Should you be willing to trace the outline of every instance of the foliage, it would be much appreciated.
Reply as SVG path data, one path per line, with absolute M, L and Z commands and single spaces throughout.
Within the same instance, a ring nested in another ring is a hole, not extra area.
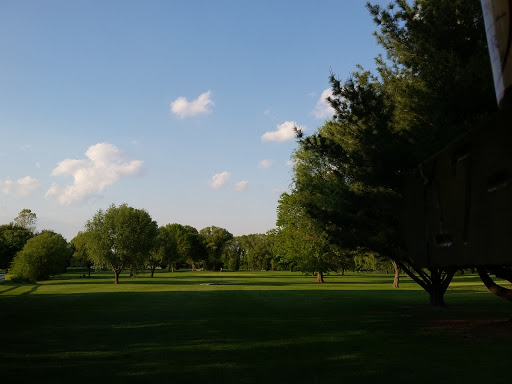
M 151 270 L 151 276 L 153 276 L 156 267 L 166 265 L 174 271 L 176 264 L 180 261 L 177 244 L 177 241 L 174 235 L 173 226 L 170 224 L 158 228 L 158 232 L 152 249 L 151 250 L 147 263 Z
M 157 233 L 158 225 L 145 210 L 135 208 L 123 204 L 117 207 L 112 204 L 106 211 L 100 210 L 86 223 L 87 241 L 87 249 L 95 265 L 105 265 L 114 271 L 115 277 L 115 282 L 117 285 L 119 275 L 124 268 L 129 268 L 133 271 L 143 269 L 145 263 L 153 246 Z
M 300 203 L 298 194 L 291 194 L 283 193 L 279 201 L 277 224 L 278 228 L 275 241 L 275 250 L 276 254 L 285 259 L 287 263 L 295 266 L 299 271 L 308 272 L 317 272 L 321 274 L 334 270 L 340 269 L 344 256 L 343 252 L 329 237 L 328 233 L 322 229 L 322 227 L 305 212 Z
M 228 269 L 232 271 L 238 271 L 246 253 L 246 249 L 244 247 L 244 243 L 241 237 L 234 237 L 226 242 L 224 245 L 222 259 L 224 265 L 227 265 Z
M 200 230 L 199 233 L 207 255 L 203 262 L 204 268 L 215 271 L 223 266 L 222 257 L 225 243 L 232 239 L 233 235 L 228 231 L 226 229 L 214 226 L 210 226 Z
M 9 267 L 10 264 L 17 253 L 22 250 L 28 240 L 33 237 L 33 233 L 27 229 L 14 224 L 14 223 L 3 225 L 0 226 L 0 268 L 4 269 Z
M 171 270 L 173 264 L 177 264 L 181 262 L 185 262 L 189 264 L 194 271 L 204 257 L 205 251 L 198 232 L 193 226 L 183 225 L 176 223 L 166 225 L 166 228 L 171 235 L 172 239 L 176 242 L 177 254 L 174 255 L 172 260 L 165 261 Z
M 22 250 L 15 257 L 13 262 L 12 273 L 15 279 L 33 282 L 47 279 L 51 276 L 65 272 L 67 266 L 71 255 L 71 249 L 66 241 L 61 235 L 51 231 L 43 231 L 38 235 L 28 240 Z
M 24 228 L 29 231 L 33 234 L 35 234 L 36 227 L 37 223 L 37 218 L 36 214 L 29 209 L 23 209 L 14 220 L 14 225 Z
M 86 238 L 87 234 L 82 232 L 78 232 L 78 234 L 72 239 L 70 243 L 72 250 L 71 266 L 78 267 L 86 267 L 90 275 L 91 268 L 93 264 L 87 248 L 87 242 Z

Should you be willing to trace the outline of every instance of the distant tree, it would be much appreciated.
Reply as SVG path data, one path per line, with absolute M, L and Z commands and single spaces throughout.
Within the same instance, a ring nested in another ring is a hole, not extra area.
M 274 268 L 273 252 L 272 248 L 273 244 L 271 240 L 272 238 L 266 234 L 250 234 L 243 237 L 245 248 L 245 262 L 249 269 L 258 270 L 268 270 Z
M 177 254 L 174 255 L 172 260 L 166 262 L 170 272 L 173 266 L 177 266 L 180 262 L 185 262 L 190 265 L 192 270 L 195 270 L 198 265 L 204 257 L 205 253 L 203 245 L 198 231 L 193 226 L 183 225 L 176 223 L 171 224 L 167 224 L 166 228 L 169 232 L 176 243 L 177 249 Z
M 33 282 L 47 279 L 51 276 L 65 272 L 71 256 L 71 249 L 68 243 L 61 235 L 54 232 L 45 230 L 40 233 L 40 234 L 28 240 L 22 250 L 15 257 L 13 262 L 12 273 L 14 277 L 21 280 Z
M 246 253 L 246 249 L 244 247 L 244 243 L 241 237 L 235 237 L 227 241 L 224 245 L 223 255 L 223 259 L 224 265 L 227 265 L 230 270 L 236 271 L 240 269 L 240 265 L 243 258 Z
M 87 247 L 86 233 L 78 232 L 78 234 L 72 239 L 70 243 L 73 251 L 72 258 L 72 265 L 79 267 L 83 267 L 87 268 L 89 278 L 91 273 L 91 268 L 93 263 L 89 254 Z
M 311 273 L 317 272 L 317 283 L 324 283 L 324 273 L 334 270 L 338 270 L 340 266 L 341 252 L 328 235 L 317 222 L 308 216 L 298 200 L 297 195 L 291 194 L 283 193 L 278 204 L 278 215 L 277 222 L 278 230 L 276 234 L 275 247 L 275 252 L 292 264 L 296 266 L 299 271 Z
M 27 229 L 14 224 L 14 223 L 0 225 L 0 268 L 7 269 L 17 253 L 22 250 L 28 240 L 33 237 L 33 233 Z
M 180 261 L 179 257 L 176 238 L 174 236 L 173 230 L 171 224 L 158 228 L 158 233 L 156 238 L 148 260 L 148 265 L 151 271 L 151 277 L 153 277 L 156 267 L 164 265 L 168 265 L 170 270 L 174 271 L 176 264 Z
M 221 255 L 223 254 L 224 246 L 227 241 L 231 240 L 233 236 L 228 230 L 219 227 L 211 226 L 200 230 L 199 234 L 205 247 L 207 256 L 204 262 L 204 267 L 213 271 L 217 270 L 223 266 Z
M 123 204 L 119 206 L 111 205 L 106 211 L 100 210 L 86 223 L 87 247 L 89 254 L 96 265 L 105 265 L 112 269 L 115 275 L 115 284 L 119 284 L 119 276 L 123 269 L 139 270 L 143 268 L 156 239 L 158 225 L 145 210 L 134 208 Z
M 14 220 L 14 224 L 21 227 L 26 229 L 32 233 L 35 234 L 37 222 L 37 217 L 35 213 L 34 213 L 29 209 L 23 209 Z

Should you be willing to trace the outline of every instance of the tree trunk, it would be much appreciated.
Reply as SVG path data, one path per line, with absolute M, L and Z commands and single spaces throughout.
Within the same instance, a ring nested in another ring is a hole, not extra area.
M 156 266 L 150 266 L 151 273 L 150 277 L 152 278 L 154 277 L 154 273 L 156 268 Z
M 316 282 L 319 283 L 324 283 L 324 281 L 323 272 L 317 272 L 317 277 Z
M 88 268 L 88 276 L 90 279 L 91 271 L 91 266 L 89 263 Z
M 453 267 L 439 268 L 428 268 L 430 275 L 425 272 L 423 268 L 417 266 L 410 262 L 405 263 L 398 259 L 395 260 L 400 268 L 429 294 L 430 298 L 430 304 L 436 306 L 444 306 L 444 295 L 457 269 Z
M 173 263 L 171 266 L 171 272 L 175 273 L 173 272 L 175 272 L 175 268 Z
M 394 268 L 394 275 L 393 288 L 399 288 L 400 270 L 400 268 L 396 262 L 392 260 L 393 261 L 391 261 Z
M 119 279 L 120 271 L 116 270 L 114 271 L 115 275 L 115 284 L 119 284 Z
M 489 290 L 489 291 L 498 296 L 508 301 L 512 301 L 512 290 L 503 287 L 495 283 L 492 279 L 488 274 L 486 269 L 482 267 L 478 267 L 477 270 L 480 277 L 482 281 Z M 508 277 L 503 277 L 506 278 L 508 281 Z

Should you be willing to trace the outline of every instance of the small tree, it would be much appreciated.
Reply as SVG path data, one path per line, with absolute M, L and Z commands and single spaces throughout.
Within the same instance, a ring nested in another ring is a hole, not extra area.
M 92 259 L 96 265 L 106 265 L 113 270 L 115 277 L 115 284 L 119 284 L 119 276 L 123 269 L 129 267 L 132 271 L 142 269 L 154 244 L 158 228 L 157 224 L 145 210 L 134 208 L 122 203 L 119 207 L 112 205 L 105 211 L 100 210 L 86 223 L 87 235 L 87 249 Z
M 72 257 L 72 261 L 74 265 L 87 268 L 89 278 L 91 273 L 91 268 L 93 263 L 87 250 L 86 234 L 82 232 L 78 232 L 78 234 L 70 241 L 72 248 L 73 252 Z
M 162 227 L 159 227 L 155 241 L 148 260 L 148 266 L 150 267 L 151 275 L 153 278 L 155 269 L 163 264 L 167 264 L 173 272 L 179 259 L 179 256 L 177 248 L 177 243 L 173 235 L 170 225 Z
M 33 234 L 35 233 L 37 221 L 37 217 L 35 213 L 34 213 L 29 209 L 23 209 L 14 220 L 14 224 L 18 226 L 26 229 L 32 233 Z
M 43 231 L 42 233 L 28 240 L 22 250 L 15 257 L 13 263 L 12 273 L 14 277 L 26 281 L 34 282 L 47 279 L 52 275 L 65 272 L 67 266 L 71 255 L 71 249 L 67 242 L 61 235 L 51 231 Z

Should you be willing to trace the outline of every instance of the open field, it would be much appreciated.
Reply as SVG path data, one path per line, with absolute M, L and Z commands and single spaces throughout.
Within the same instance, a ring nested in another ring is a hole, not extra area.
M 122 274 L 118 287 L 113 284 L 113 274 L 109 272 L 94 273 L 90 279 L 79 279 L 79 272 L 71 272 L 40 284 L 20 285 L 6 281 L 0 284 L 0 374 L 3 382 L 133 382 L 138 381 L 153 382 L 308 383 L 369 382 L 420 383 L 474 383 L 479 382 L 504 383 L 510 381 L 509 371 L 512 348 L 512 304 L 490 294 L 476 276 L 457 276 L 445 296 L 447 307 L 439 310 L 428 306 L 428 295 L 408 279 L 402 278 L 400 289 L 391 289 L 392 275 L 376 274 L 326 275 L 326 284 L 316 285 L 313 277 L 287 272 L 184 272 L 170 273 L 158 271 L 154 280 L 144 275 L 132 279 Z M 218 281 L 222 285 L 200 285 Z

